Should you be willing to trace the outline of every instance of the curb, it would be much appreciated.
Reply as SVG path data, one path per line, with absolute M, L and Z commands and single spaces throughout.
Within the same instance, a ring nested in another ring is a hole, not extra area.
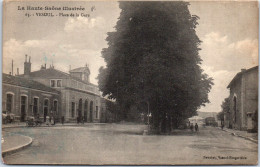
M 229 133 L 234 136 L 235 136 L 246 139 L 247 140 L 251 141 L 257 144 L 258 142 L 259 141 L 249 137 L 247 137 L 237 134 L 233 132 L 227 131 L 229 130 L 219 128 L 219 129 Z
M 254 138 L 246 137 L 241 135 L 237 135 L 236 133 L 236 136 L 240 137 L 253 142 L 257 144 L 258 142 L 258 140 L 252 139 Z
M 18 146 L 7 150 L 6 151 L 2 151 L 2 157 L 6 157 L 4 156 L 14 153 L 23 149 L 31 145 L 33 141 L 34 140 L 30 137 L 22 135 L 19 135 L 27 138 L 30 140 L 28 143 L 27 143 L 23 145 Z

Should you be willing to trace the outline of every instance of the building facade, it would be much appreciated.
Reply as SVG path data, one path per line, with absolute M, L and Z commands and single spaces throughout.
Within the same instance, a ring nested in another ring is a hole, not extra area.
M 46 117 L 51 114 L 57 119 L 59 114 L 60 116 L 61 106 L 60 92 L 37 82 L 26 78 L 15 76 L 8 74 L 2 74 L 2 111 L 5 111 L 10 114 L 14 114 L 16 120 L 24 122 L 28 116 L 34 116 L 39 115 L 41 120 L 46 122 Z
M 28 78 L 60 92 L 61 104 L 59 115 L 60 118 L 64 117 L 66 122 L 73 122 L 78 119 L 82 120 L 84 118 L 84 122 L 100 122 L 101 95 L 96 85 L 90 83 L 89 80 L 90 71 L 87 66 L 78 68 L 71 70 L 67 73 L 58 70 L 53 67 L 55 66 L 51 66 L 48 68 L 46 68 L 46 65 L 41 67 L 40 70 L 31 72 L 31 62 L 26 60 L 24 64 L 24 75 L 21 75 L 21 77 Z
M 241 130 L 247 130 L 249 131 L 255 128 L 258 122 L 254 122 L 255 118 L 253 117 L 257 114 L 258 110 L 258 66 L 257 66 L 252 68 L 245 70 L 247 69 L 242 69 L 241 72 L 237 73 L 236 75 L 229 84 L 227 88 L 231 89 L 230 90 L 230 109 L 228 113 L 225 113 L 224 118 L 226 128 L 227 127 L 236 129 Z

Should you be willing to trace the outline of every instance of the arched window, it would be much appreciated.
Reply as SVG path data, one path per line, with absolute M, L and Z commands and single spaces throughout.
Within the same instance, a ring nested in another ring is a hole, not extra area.
M 7 93 L 6 96 L 6 110 L 11 113 L 13 108 L 12 105 L 13 107 L 13 96 L 15 96 L 11 93 Z
M 44 101 L 43 105 L 44 103 L 43 108 L 43 110 L 44 114 L 43 112 L 44 118 L 44 122 L 46 122 L 46 118 L 48 114 L 49 110 L 49 99 L 45 98 L 47 99 L 44 99 Z
M 75 102 L 72 102 L 71 105 L 71 117 L 74 118 L 75 112 Z
M 96 120 L 98 117 L 98 106 L 96 106 Z
M 82 114 L 82 107 L 83 106 L 82 102 L 83 104 L 82 99 L 79 99 L 78 110 L 78 116 L 81 120 Z
M 21 106 L 20 110 L 21 114 L 21 122 L 24 122 L 26 120 L 27 108 L 27 95 L 21 95 L 20 108 Z
M 90 118 L 89 119 L 91 123 L 93 120 L 93 104 L 94 104 L 92 100 L 90 103 Z
M 88 100 L 85 100 L 84 107 L 84 120 L 87 121 L 88 109 Z
M 39 97 L 33 97 L 33 114 L 35 117 L 38 113 L 39 99 Z

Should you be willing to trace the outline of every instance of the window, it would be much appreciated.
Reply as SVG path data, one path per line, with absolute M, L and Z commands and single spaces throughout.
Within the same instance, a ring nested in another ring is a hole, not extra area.
M 85 78 L 85 75 L 83 73 L 82 75 L 82 80 L 86 79 Z
M 12 108 L 13 96 L 12 94 L 7 94 L 7 100 L 6 105 L 6 109 L 8 112 L 12 112 Z
M 36 115 L 38 114 L 38 98 L 34 97 L 36 98 L 33 98 L 33 114 Z
M 58 107 L 58 101 L 56 99 L 53 103 L 53 110 L 55 117 L 57 115 Z
M 27 96 L 22 95 L 21 98 L 21 104 L 20 105 L 21 109 L 20 107 L 21 117 L 21 122 L 24 122 L 26 120 L 27 108 Z
M 51 87 L 55 87 L 56 86 L 55 81 L 56 80 L 51 80 L 50 85 L 51 83 Z
M 75 110 L 75 102 L 72 102 L 71 105 L 71 117 L 74 118 Z
M 62 85 L 62 81 L 61 80 L 57 80 L 57 87 L 61 87 Z
M 57 80 L 53 79 L 51 80 L 50 81 L 50 86 L 53 87 L 62 87 L 62 80 Z

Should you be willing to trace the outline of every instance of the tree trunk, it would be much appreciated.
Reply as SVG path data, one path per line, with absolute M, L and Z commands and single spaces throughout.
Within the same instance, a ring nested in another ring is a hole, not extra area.
M 167 122 L 166 113 L 164 110 L 162 120 L 161 131 L 162 133 L 166 133 L 167 126 Z

